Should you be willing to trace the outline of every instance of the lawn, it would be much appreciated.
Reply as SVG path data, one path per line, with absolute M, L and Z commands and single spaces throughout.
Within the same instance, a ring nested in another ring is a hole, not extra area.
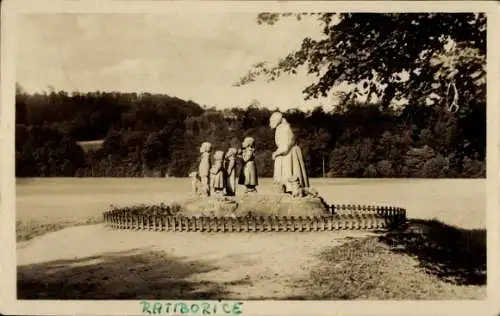
M 19 297 L 24 298 L 75 299 L 150 298 L 319 299 L 478 299 L 484 297 L 486 285 L 485 206 L 485 180 L 401 180 L 312 179 L 312 184 L 329 203 L 348 204 L 384 204 L 405 207 L 412 220 L 408 229 L 385 235 L 364 234 L 355 232 L 294 234 L 209 234 L 134 232 L 114 231 L 99 225 L 62 229 L 70 226 L 99 222 L 103 211 L 111 204 L 120 205 L 167 202 L 189 196 L 190 184 L 188 179 L 25 179 L 18 181 L 17 193 L 18 257 Z M 265 178 L 259 190 L 266 191 L 271 182 Z

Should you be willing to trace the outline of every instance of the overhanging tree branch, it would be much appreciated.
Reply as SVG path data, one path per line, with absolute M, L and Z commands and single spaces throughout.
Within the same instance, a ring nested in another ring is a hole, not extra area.
M 457 87 L 460 93 L 470 96 L 469 99 L 485 103 L 485 73 L 480 70 L 485 68 L 486 38 L 486 18 L 484 14 L 466 13 L 393 13 L 389 14 L 375 13 L 345 13 L 341 14 L 327 13 L 262 13 L 257 16 L 257 24 L 275 25 L 282 18 L 295 16 L 299 21 L 303 15 L 314 15 L 323 27 L 323 39 L 315 40 L 308 37 L 303 39 L 300 49 L 290 53 L 275 64 L 261 63 L 257 64 L 245 75 L 236 82 L 236 86 L 246 85 L 262 77 L 266 78 L 268 82 L 283 76 L 296 74 L 300 68 L 305 66 L 309 74 L 315 75 L 316 79 L 303 90 L 305 100 L 327 96 L 334 87 L 344 82 L 350 84 L 359 85 L 366 81 L 374 82 L 374 73 L 378 78 L 378 83 L 385 86 L 374 93 L 388 105 L 397 96 L 413 101 L 423 102 L 433 93 L 438 94 L 443 100 L 443 82 L 454 78 L 462 82 L 461 87 Z M 453 41 L 461 48 L 452 52 L 454 62 L 450 63 L 450 55 L 445 49 L 445 45 Z M 393 79 L 405 72 L 409 78 L 405 81 L 398 81 Z M 349 99 L 355 98 L 360 92 L 356 90 L 347 93 Z M 474 85 L 477 89 L 466 88 Z

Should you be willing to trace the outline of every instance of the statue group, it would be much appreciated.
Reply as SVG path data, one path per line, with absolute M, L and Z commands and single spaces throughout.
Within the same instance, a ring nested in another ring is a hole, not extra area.
M 247 193 L 252 192 L 256 192 L 256 187 L 258 184 L 258 179 L 255 161 L 255 142 L 253 138 L 248 137 L 244 139 L 241 149 L 229 148 L 226 152 L 219 150 L 215 151 L 212 157 L 212 144 L 208 142 L 201 143 L 200 152 L 201 156 L 198 171 L 190 174 L 193 180 L 193 190 L 196 196 L 234 196 L 236 193 L 236 183 L 244 186 Z M 242 168 L 238 166 L 242 164 Z
M 255 159 L 255 140 L 251 137 L 246 137 L 243 141 L 240 149 L 230 148 L 225 152 L 217 149 L 212 155 L 213 150 L 211 142 L 203 142 L 199 150 L 201 155 L 198 170 L 191 173 L 193 192 L 196 196 L 236 196 L 236 184 L 243 185 L 245 194 L 255 192 L 258 185 L 258 174 Z M 291 127 L 280 112 L 274 112 L 271 116 L 269 122 L 270 129 L 275 130 L 275 141 L 277 149 L 273 152 L 274 168 L 273 178 L 274 182 L 282 193 L 288 193 L 294 196 L 304 196 L 310 187 L 301 150 L 297 144 Z

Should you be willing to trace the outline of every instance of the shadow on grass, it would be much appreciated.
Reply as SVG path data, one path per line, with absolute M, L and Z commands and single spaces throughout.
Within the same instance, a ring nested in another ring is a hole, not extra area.
M 142 250 L 133 250 L 128 252 L 106 253 L 96 256 L 71 260 L 61 260 L 44 263 L 18 267 L 17 274 L 17 291 L 18 299 L 112 299 L 221 299 L 228 294 L 227 286 L 248 284 L 246 280 L 235 280 L 227 282 L 215 282 L 190 279 L 194 276 L 219 269 L 208 262 L 198 261 L 191 261 L 169 256 L 162 251 Z
M 480 229 L 468 230 L 447 225 L 437 220 L 410 220 L 404 229 L 395 230 L 381 237 L 380 240 L 390 246 L 393 251 L 410 255 L 418 258 L 421 267 L 428 273 L 437 276 L 443 281 L 461 285 L 486 285 L 486 230 Z
M 341 245 L 324 249 L 317 255 L 318 264 L 313 267 L 307 277 L 293 281 L 293 286 L 298 289 L 297 295 L 285 299 L 302 300 L 426 300 L 486 299 L 486 236 L 484 230 L 468 230 L 456 228 L 434 220 L 413 220 L 403 229 L 395 230 L 376 236 L 372 236 L 356 239 Z

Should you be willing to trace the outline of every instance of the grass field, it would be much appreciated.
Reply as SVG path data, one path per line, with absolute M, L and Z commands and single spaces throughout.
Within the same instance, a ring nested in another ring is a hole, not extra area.
M 17 187 L 17 219 L 19 298 L 125 298 L 132 299 L 147 298 L 334 299 L 479 299 L 485 295 L 485 240 L 486 180 L 401 180 L 312 179 L 311 183 L 329 203 L 350 204 L 380 204 L 405 207 L 413 230 L 382 235 L 357 233 L 263 234 L 248 235 L 194 234 L 113 231 L 100 225 L 61 229 L 70 226 L 101 222 L 102 213 L 110 204 L 121 205 L 168 202 L 190 196 L 190 184 L 188 179 L 94 179 L 19 179 Z M 259 190 L 266 191 L 270 186 L 270 181 L 264 178 Z

